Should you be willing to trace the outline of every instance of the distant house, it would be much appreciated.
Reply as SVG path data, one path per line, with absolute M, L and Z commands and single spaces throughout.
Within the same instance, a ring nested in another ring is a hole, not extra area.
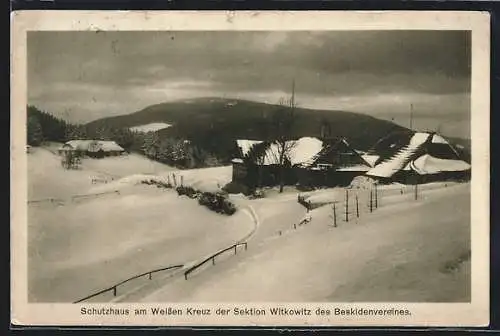
M 343 138 L 323 140 L 310 137 L 304 137 L 297 140 L 289 141 L 291 149 L 286 161 L 284 173 L 284 181 L 286 185 L 299 185 L 312 187 L 323 186 L 348 186 L 354 177 L 365 174 L 371 167 Z M 233 159 L 233 181 L 241 183 L 250 187 L 261 186 L 271 186 L 279 184 L 279 152 L 277 143 L 252 140 L 237 140 L 237 146 L 239 150 L 239 156 Z
M 58 150 L 60 154 L 70 151 L 75 153 L 80 156 L 86 156 L 96 158 L 100 158 L 108 156 L 118 156 L 124 154 L 125 150 L 114 141 L 90 140 L 71 140 L 62 145 Z
M 471 166 L 461 158 L 456 149 L 444 138 L 434 132 L 399 132 L 390 134 L 382 139 L 369 151 L 364 156 L 365 160 L 371 163 L 373 168 L 368 171 L 366 175 L 376 179 L 382 183 L 399 182 L 407 184 L 451 180 L 466 180 L 470 178 Z

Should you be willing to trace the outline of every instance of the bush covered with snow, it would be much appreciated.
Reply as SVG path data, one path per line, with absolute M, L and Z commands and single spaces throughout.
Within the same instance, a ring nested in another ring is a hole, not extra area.
M 205 206 L 211 210 L 221 213 L 229 215 L 233 215 L 236 211 L 236 206 L 228 199 L 226 195 L 219 193 L 203 192 L 198 198 L 199 204 Z
M 185 195 L 191 198 L 196 198 L 198 195 L 200 193 L 193 188 L 189 186 L 180 186 L 176 188 L 176 190 L 179 196 Z

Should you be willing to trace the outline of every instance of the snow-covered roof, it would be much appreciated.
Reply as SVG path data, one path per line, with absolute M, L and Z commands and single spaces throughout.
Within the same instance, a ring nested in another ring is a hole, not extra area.
M 95 152 L 101 150 L 105 152 L 116 151 L 123 151 L 125 150 L 114 141 L 90 140 L 72 140 L 65 143 L 60 149 L 64 149 L 70 147 L 75 150 Z
M 424 145 L 433 146 L 433 144 L 442 144 L 449 145 L 452 151 L 456 152 L 444 138 L 436 134 L 425 132 L 415 132 L 411 137 L 408 143 L 397 151 L 390 157 L 384 160 L 368 171 L 367 175 L 371 176 L 388 178 L 392 176 L 397 172 L 403 170 L 407 171 L 412 170 L 421 175 L 428 174 L 433 174 L 446 171 L 462 171 L 470 169 L 470 165 L 464 161 L 460 160 L 458 156 L 454 159 L 447 159 L 435 158 L 428 154 L 423 154 L 416 157 Z M 367 161 L 372 158 L 364 156 Z
M 290 160 L 292 165 L 308 163 L 323 149 L 323 141 L 316 138 L 308 137 L 303 137 L 294 142 L 290 152 Z
M 441 172 L 454 171 L 465 171 L 470 169 L 472 167 L 464 161 L 460 160 L 453 160 L 436 158 L 426 154 L 411 162 L 411 168 L 415 171 L 421 175 L 429 174 L 433 174 Z
M 241 140 L 237 140 L 237 144 L 240 149 L 241 149 L 243 156 L 246 156 L 252 147 L 256 144 L 262 143 L 264 141 L 249 140 L 243 139 L 239 139 Z
M 312 160 L 323 148 L 323 142 L 317 138 L 309 137 L 303 137 L 297 140 L 291 140 L 286 142 L 288 157 L 292 165 L 303 164 Z M 280 145 L 276 143 L 272 143 L 267 150 L 263 162 L 264 165 L 268 165 L 279 164 Z M 264 141 L 250 140 L 245 140 L 241 139 L 237 140 L 237 144 L 244 156 L 248 154 L 251 148 L 256 144 L 262 143 Z
M 379 155 L 369 154 L 366 154 L 362 155 L 362 158 L 373 167 L 374 166 L 376 161 L 378 160 L 380 156 Z
M 368 171 L 368 175 L 372 176 L 388 178 L 395 174 L 398 171 L 402 170 L 411 158 L 420 147 L 422 145 L 427 141 L 430 135 L 429 133 L 424 133 L 416 132 L 411 138 L 408 144 L 395 153 L 394 155 L 387 160 L 383 161 Z
M 432 139 L 431 142 L 434 143 L 448 144 L 448 143 L 444 138 L 437 134 L 434 134 Z

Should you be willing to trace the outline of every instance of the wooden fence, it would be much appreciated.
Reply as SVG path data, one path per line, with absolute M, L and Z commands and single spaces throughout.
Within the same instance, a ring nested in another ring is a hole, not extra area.
M 234 250 L 234 254 L 237 254 L 237 250 L 238 246 L 244 246 L 246 251 L 247 249 L 247 242 L 243 242 L 241 243 L 237 243 L 231 246 L 212 255 L 200 262 L 191 267 L 184 272 L 184 276 L 186 281 L 188 279 L 188 275 L 194 271 L 210 261 L 212 261 L 212 265 L 215 265 L 215 261 L 216 257 L 228 251 L 233 250 Z
M 170 266 L 158 269 L 153 270 L 131 277 L 112 286 L 108 288 L 102 290 L 98 292 L 81 299 L 74 302 L 72 303 L 79 303 L 87 300 L 97 296 L 108 292 L 113 291 L 113 296 L 116 297 L 117 295 L 117 291 L 118 287 L 126 283 L 136 279 L 147 275 L 149 280 L 152 280 L 152 274 L 157 273 L 163 271 L 181 268 L 185 265 L 173 265 L 175 266 Z
M 105 192 L 88 194 L 73 195 L 66 199 L 50 198 L 34 200 L 28 200 L 28 204 L 38 204 L 47 202 L 54 203 L 64 203 L 68 201 L 76 201 L 82 199 L 94 198 L 97 197 L 105 195 L 115 194 L 119 194 L 121 193 L 117 190 L 112 190 L 114 191 L 109 191 Z

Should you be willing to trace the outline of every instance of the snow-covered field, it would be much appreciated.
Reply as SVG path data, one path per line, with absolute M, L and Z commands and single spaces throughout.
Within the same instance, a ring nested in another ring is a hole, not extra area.
M 55 145 L 48 147 L 31 148 L 31 152 L 28 156 L 28 200 L 36 200 L 48 198 L 65 198 L 73 195 L 89 193 L 94 186 L 92 179 L 96 178 L 102 181 L 111 181 L 134 174 L 163 174 L 175 169 L 168 166 L 148 159 L 136 154 L 132 154 L 116 157 L 109 157 L 101 159 L 82 159 L 81 169 L 75 170 L 67 170 L 62 167 L 60 157 L 55 154 Z
M 245 302 L 268 301 L 416 301 L 470 301 L 470 184 L 435 183 L 418 186 L 418 199 L 414 200 L 414 187 L 398 185 L 378 186 L 377 210 L 369 211 L 370 188 L 348 190 L 349 223 L 344 221 L 346 189 L 325 189 L 301 194 L 313 202 L 336 202 L 337 227 L 333 227 L 332 206 L 326 205 L 309 212 L 297 202 L 298 191 L 288 186 L 282 195 L 274 189 L 265 190 L 266 198 L 250 200 L 241 195 L 230 195 L 241 210 L 229 217 L 215 214 L 188 197 L 179 197 L 174 191 L 141 184 L 145 179 L 172 180 L 174 173 L 177 181 L 201 189 L 219 188 L 231 180 L 231 167 L 222 167 L 179 171 L 137 156 L 83 160 L 81 171 L 62 170 L 58 158 L 47 149 L 37 148 L 28 156 L 29 199 L 48 197 L 60 198 L 89 193 L 114 192 L 77 201 L 31 203 L 28 208 L 29 224 L 29 301 L 56 302 L 74 301 L 137 274 L 173 264 L 191 264 L 242 239 L 248 239 L 248 251 L 235 255 L 222 257 L 220 261 L 192 274 L 187 281 L 181 276 L 153 281 L 144 289 L 117 299 L 124 301 L 162 302 L 205 301 L 238 301 Z M 111 178 L 108 183 L 90 184 L 90 177 L 100 172 Z M 255 224 L 243 209 L 251 207 L 258 218 Z M 296 225 L 306 216 L 312 221 L 304 225 Z M 360 217 L 356 218 L 356 198 Z
M 141 132 L 147 133 L 148 132 L 155 132 L 159 130 L 167 128 L 173 126 L 170 124 L 161 122 L 157 122 L 155 123 L 151 123 L 143 125 L 135 126 L 130 128 L 131 130 Z
M 470 263 L 467 258 L 470 251 L 470 191 L 468 183 L 422 191 L 417 201 L 405 194 L 390 196 L 400 198 L 398 202 L 384 202 L 373 214 L 364 210 L 358 220 L 351 216 L 350 222 L 343 221 L 342 213 L 337 214 L 337 227 L 333 227 L 332 212 L 329 206 L 321 207 L 309 213 L 312 219 L 310 223 L 293 230 L 290 226 L 300 212 L 296 207 L 297 202 L 290 194 L 268 200 L 259 200 L 261 207 L 254 206 L 261 219 L 259 229 L 262 239 L 251 240 L 247 252 L 234 257 L 188 280 L 181 279 L 164 286 L 143 299 L 147 302 L 184 301 L 209 302 L 260 302 L 279 301 L 283 302 L 316 301 L 374 301 L 431 302 L 470 301 Z M 287 226 L 289 230 L 279 235 L 277 231 Z
M 76 201 L 70 196 L 93 193 L 97 188 L 135 179 L 126 177 L 132 172 L 138 173 L 161 174 L 173 171 L 170 167 L 155 163 L 137 156 L 99 159 L 84 159 L 80 170 L 64 170 L 55 155 L 45 148 L 36 148 L 28 155 L 29 165 L 28 173 L 30 198 L 64 198 L 64 203 L 52 202 L 34 202 L 28 204 L 28 222 L 29 258 L 28 262 L 29 300 L 36 302 L 72 302 L 140 273 L 167 266 L 191 262 L 232 244 L 254 230 L 254 224 L 246 213 L 239 212 L 229 217 L 212 212 L 186 197 L 179 197 L 175 191 L 162 189 L 134 183 L 122 183 L 117 193 L 87 197 Z M 99 172 L 115 177 L 115 181 L 99 185 L 93 185 L 90 178 Z M 186 172 L 186 179 L 202 180 L 204 171 L 198 170 L 194 172 Z M 225 176 L 212 169 L 206 172 L 208 176 Z M 228 169 L 223 167 L 222 172 Z

